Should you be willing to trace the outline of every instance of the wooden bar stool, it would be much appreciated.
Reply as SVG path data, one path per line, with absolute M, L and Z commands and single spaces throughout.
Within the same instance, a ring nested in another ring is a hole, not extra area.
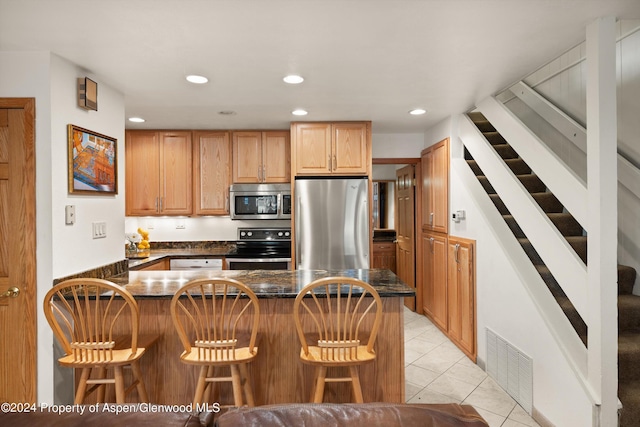
M 63 281 L 48 291 L 44 299 L 44 308 L 45 316 L 55 335 L 65 351 L 65 355 L 58 360 L 60 365 L 83 370 L 76 391 L 74 403 L 81 404 L 88 395 L 97 390 L 98 402 L 104 402 L 106 384 L 114 384 L 116 403 L 125 403 L 125 395 L 136 388 L 141 402 L 149 401 L 139 365 L 139 361 L 147 349 L 158 339 L 157 335 L 139 336 L 139 308 L 134 298 L 125 288 L 106 280 L 86 278 Z M 123 370 L 125 366 L 130 366 L 133 376 L 133 383 L 125 389 Z M 91 378 L 92 369 L 98 372 L 97 378 Z M 108 379 L 106 372 L 113 370 L 113 376 Z
M 382 302 L 376 290 L 370 285 L 358 279 L 346 277 L 331 277 L 314 281 L 303 288 L 297 296 L 294 305 L 294 320 L 302 348 L 300 354 L 301 362 L 317 367 L 314 393 L 312 399 L 313 403 L 321 403 L 324 396 L 325 382 L 348 382 L 352 384 L 353 397 L 356 403 L 362 403 L 363 399 L 357 366 L 374 361 L 376 356 L 373 348 L 382 317 Z M 350 377 L 327 377 L 327 369 L 332 367 L 349 367 Z
M 258 350 L 256 343 L 260 313 L 258 300 L 254 292 L 244 284 L 232 279 L 196 279 L 184 285 L 173 297 L 170 306 L 173 321 L 184 348 L 180 358 L 183 363 L 201 366 L 193 402 L 194 405 L 208 402 L 212 383 L 221 382 L 232 382 L 234 406 L 243 406 L 243 390 L 249 407 L 255 405 L 253 394 L 247 373 L 247 365 L 257 356 Z M 231 376 L 218 376 L 216 368 L 229 366 L 231 372 Z

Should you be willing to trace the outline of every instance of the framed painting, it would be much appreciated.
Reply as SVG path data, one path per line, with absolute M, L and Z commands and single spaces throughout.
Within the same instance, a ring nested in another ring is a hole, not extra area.
M 117 195 L 117 140 L 113 138 L 70 124 L 68 124 L 68 190 L 70 194 Z

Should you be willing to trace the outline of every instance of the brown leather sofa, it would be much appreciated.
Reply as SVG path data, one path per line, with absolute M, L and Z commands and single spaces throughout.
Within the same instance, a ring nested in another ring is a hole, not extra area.
M 34 427 L 77 427 L 89 425 L 99 426 L 172 427 L 264 427 L 324 427 L 328 426 L 343 427 L 363 426 L 367 427 L 384 426 L 423 427 L 489 427 L 472 406 L 451 404 L 400 404 L 378 403 L 352 404 L 316 404 L 306 403 L 258 406 L 253 408 L 246 407 L 223 410 L 218 413 L 213 411 L 194 414 L 188 412 L 158 411 L 156 407 L 146 407 L 141 410 L 134 405 L 125 405 L 127 409 L 110 410 L 100 407 L 92 412 L 86 404 L 84 408 L 68 406 L 74 411 L 61 414 L 44 408 L 34 412 L 16 412 L 0 413 L 0 425 Z
M 359 426 L 370 427 L 379 426 L 428 427 L 489 427 L 488 423 L 481 417 L 473 407 L 467 405 L 447 404 L 400 404 L 378 403 L 352 404 L 303 404 L 269 405 L 250 408 L 245 407 L 229 410 L 215 419 L 215 427 L 260 427 L 264 426 L 279 427 L 301 426 L 306 427 L 352 427 Z

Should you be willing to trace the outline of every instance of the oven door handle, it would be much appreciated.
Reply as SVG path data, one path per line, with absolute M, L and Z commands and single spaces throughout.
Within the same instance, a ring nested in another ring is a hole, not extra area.
M 290 262 L 292 258 L 227 258 L 228 263 L 239 262 Z

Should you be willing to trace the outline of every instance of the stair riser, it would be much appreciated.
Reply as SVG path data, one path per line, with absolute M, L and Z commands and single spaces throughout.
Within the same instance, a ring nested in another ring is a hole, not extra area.
M 636 272 L 633 268 L 626 266 L 619 266 L 618 271 L 618 285 L 620 294 L 630 294 L 632 293 L 636 278 Z
M 532 170 L 521 158 L 515 158 L 513 159 L 506 159 L 505 162 L 510 169 L 512 170 L 514 174 L 518 175 L 522 175 L 531 174 Z
M 497 132 L 483 132 L 484 136 L 491 145 L 494 145 L 507 144 L 507 141 Z
M 569 214 L 553 214 L 549 216 L 553 223 L 563 236 L 580 236 L 583 234 L 583 230 L 579 223 Z
M 530 174 L 525 175 L 518 175 L 517 177 L 521 182 L 525 188 L 529 193 L 540 193 L 546 191 L 546 186 L 536 175 Z
M 640 355 L 636 353 L 627 354 L 623 354 L 619 353 L 618 358 L 618 367 L 619 371 L 623 376 L 619 376 L 621 382 L 625 382 L 636 381 L 640 380 Z
M 563 213 L 563 205 L 559 201 L 552 193 L 548 192 L 539 192 L 537 193 L 533 193 L 532 196 L 534 199 L 543 210 L 544 212 L 549 213 Z
M 495 132 L 496 130 L 492 124 L 490 122 L 486 121 L 475 121 L 474 123 L 481 132 Z
M 493 146 L 498 155 L 504 159 L 515 159 L 519 157 L 515 150 L 509 145 L 507 144 L 503 144 L 499 145 L 495 145 Z

